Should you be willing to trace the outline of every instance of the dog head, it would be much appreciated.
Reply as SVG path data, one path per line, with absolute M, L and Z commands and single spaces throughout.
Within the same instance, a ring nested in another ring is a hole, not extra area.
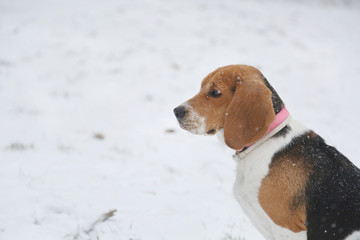
M 275 110 L 273 103 L 277 94 L 267 82 L 259 70 L 253 67 L 244 65 L 231 65 L 223 67 L 217 69 L 204 78 L 201 84 L 200 92 L 186 102 L 174 109 L 174 113 L 181 127 L 186 130 L 195 134 L 212 135 L 223 129 L 225 143 L 231 148 L 237 150 L 241 149 L 248 144 L 253 143 L 265 135 L 270 125 L 275 119 Z

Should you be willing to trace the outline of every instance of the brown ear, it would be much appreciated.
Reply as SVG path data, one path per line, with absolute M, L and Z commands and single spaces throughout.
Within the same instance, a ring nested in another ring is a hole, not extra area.
M 271 99 L 271 91 L 266 87 L 264 83 L 257 81 L 246 81 L 237 83 L 236 89 L 232 101 L 228 107 L 224 125 L 224 136 L 226 144 L 231 148 L 236 150 L 240 150 L 247 145 L 255 142 L 266 134 L 270 125 L 275 119 L 275 115 Z

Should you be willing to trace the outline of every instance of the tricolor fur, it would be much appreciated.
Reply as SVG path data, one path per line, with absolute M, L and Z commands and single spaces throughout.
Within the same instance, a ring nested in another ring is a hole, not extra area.
M 253 67 L 244 65 L 232 65 L 220 68 L 209 74 L 202 82 L 200 92 L 174 110 L 176 116 L 182 128 L 196 134 L 212 135 L 216 133 L 220 134 L 227 146 L 238 151 L 251 144 L 255 146 L 234 155 L 237 166 L 237 175 L 234 190 L 236 198 L 257 229 L 262 233 L 267 240 L 344 240 L 360 240 L 360 170 L 332 146 L 327 145 L 321 137 L 294 120 L 289 121 L 283 128 L 267 139 L 264 138 L 277 113 L 284 107 L 284 103 L 259 70 Z

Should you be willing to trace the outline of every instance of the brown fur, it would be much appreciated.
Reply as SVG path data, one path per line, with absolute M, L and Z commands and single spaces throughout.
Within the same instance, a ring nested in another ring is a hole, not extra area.
M 271 92 L 266 86 L 262 78 L 262 74 L 254 67 L 243 65 L 232 65 L 220 68 L 209 74 L 202 82 L 200 92 L 187 102 L 200 116 L 205 118 L 206 131 L 217 130 L 224 128 L 224 135 L 226 144 L 230 147 L 236 150 L 240 150 L 246 145 L 256 141 L 265 135 L 271 122 L 275 119 L 271 99 Z M 221 90 L 222 96 L 218 98 L 214 98 L 209 95 L 210 90 Z
M 255 142 L 265 135 L 270 125 L 275 120 L 275 114 L 271 99 L 272 94 L 268 87 L 266 87 L 262 74 L 254 67 L 243 65 L 232 65 L 223 67 L 217 69 L 204 78 L 202 82 L 200 92 L 187 102 L 193 110 L 205 119 L 205 132 L 212 133 L 222 128 L 224 129 L 224 135 L 226 144 L 232 149 L 239 150 L 245 146 Z M 291 231 L 298 232 L 306 230 L 306 223 L 305 186 L 312 168 L 304 166 L 305 161 L 301 161 L 301 155 L 296 148 L 279 155 L 275 155 L 269 168 L 268 174 L 263 180 L 259 192 L 258 198 L 261 205 L 265 211 L 275 223 L 291 230 Z M 213 97 L 208 93 L 212 90 L 217 90 L 221 92 L 221 97 Z
M 269 167 L 269 171 L 267 175 L 263 180 L 259 191 L 258 198 L 262 207 L 269 216 L 276 224 L 289 229 L 294 232 L 307 231 L 306 223 L 306 216 L 305 187 L 309 176 L 311 172 L 311 167 L 305 165 L 299 153 L 300 150 L 298 146 L 279 155 L 275 155 Z
M 275 119 L 275 114 L 273 110 L 271 99 L 271 91 L 265 86 L 264 82 L 250 81 L 238 84 L 233 98 L 227 110 L 227 115 L 225 116 L 224 135 L 226 144 L 233 149 L 241 149 L 248 144 L 254 143 L 255 142 L 265 135 L 268 130 L 269 126 Z

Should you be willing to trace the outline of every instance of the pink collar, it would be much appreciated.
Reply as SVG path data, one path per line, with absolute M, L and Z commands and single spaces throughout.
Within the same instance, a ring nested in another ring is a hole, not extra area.
M 290 115 L 288 111 L 285 106 L 284 106 L 278 114 L 276 114 L 275 119 L 270 125 L 268 130 L 267 132 L 259 141 L 246 145 L 243 149 L 236 151 L 236 154 L 242 153 L 246 150 L 251 146 L 258 144 L 260 141 L 260 144 L 277 133 L 278 132 L 283 128 L 284 128 L 289 121 L 290 119 Z M 280 125 L 284 125 L 282 126 L 280 128 Z

